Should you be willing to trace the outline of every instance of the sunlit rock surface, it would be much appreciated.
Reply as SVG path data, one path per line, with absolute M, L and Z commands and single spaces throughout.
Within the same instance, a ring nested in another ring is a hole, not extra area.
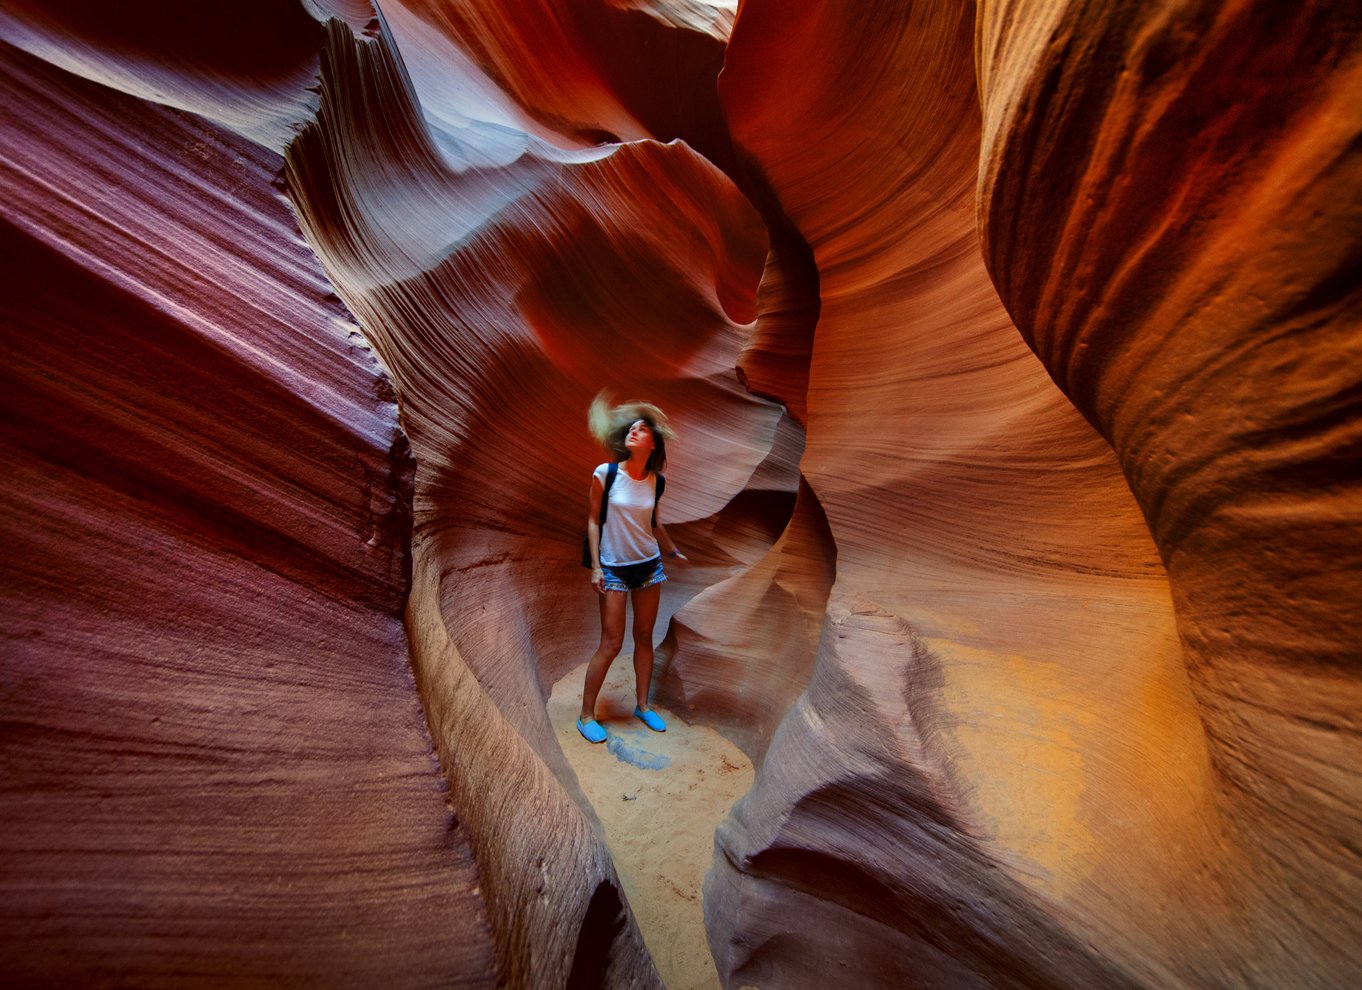
M 593 449 L 582 416 L 597 388 L 657 400 L 678 423 L 663 517 L 695 563 L 670 572 L 657 683 L 666 707 L 723 730 L 757 762 L 756 784 L 719 829 L 704 911 L 719 976 L 728 986 L 1349 986 L 1359 973 L 1359 710 L 1358 275 L 1358 27 L 1337 6 L 888 3 L 476 2 L 322 0 L 187 11 L 149 2 L 110 8 L 63 0 L 1 11 L 7 272 L 5 561 L 3 963 L 22 979 L 164 982 L 306 978 L 522 986 L 657 986 L 658 977 L 544 701 L 595 645 L 595 600 L 577 563 Z
M 1362 652 L 1362 330 L 1362 204 L 1362 23 L 1345 5 L 1227 6 L 1204 10 L 1152 6 L 1115 13 L 1001 3 L 982 23 L 979 37 L 986 127 L 979 199 L 986 259 L 1016 324 L 1069 397 L 1112 444 L 1166 566 L 1187 669 L 1213 774 L 1198 813 L 1216 823 L 1216 845 L 1195 850 L 1184 831 L 1166 837 L 1195 855 L 1184 907 L 1170 916 L 1167 961 L 1178 974 L 1258 985 L 1351 985 L 1362 973 L 1358 905 L 1362 890 L 1357 853 L 1362 755 L 1362 691 L 1356 671 Z
M 710 891 L 711 942 L 739 983 L 818 986 L 832 979 L 939 985 L 1346 985 L 1357 975 L 1358 799 L 1358 525 L 1356 37 L 1321 11 L 1104 12 L 1077 5 L 989 5 L 978 16 L 963 4 L 801 9 L 751 0 L 738 18 L 720 85 L 738 152 L 757 160 L 816 258 L 823 302 L 808 375 L 808 447 L 801 468 L 828 521 L 838 560 L 810 685 L 770 739 L 754 790 L 722 830 Z M 789 919 L 803 913 L 831 932 L 837 953 L 796 938 Z M 975 189 L 982 179 L 983 245 L 976 233 Z M 856 51 L 849 63 L 819 60 L 824 50 Z M 981 142 L 975 47 L 987 126 Z
M 773 735 L 753 793 L 723 830 L 710 891 L 713 945 L 743 981 L 772 984 L 833 979 L 914 981 L 924 968 L 954 982 L 1120 981 L 1120 965 L 1085 947 L 1094 911 L 1141 911 L 1131 900 L 1168 897 L 1159 867 L 1169 854 L 1147 836 L 1201 830 L 1195 799 L 1209 771 L 1181 661 L 1166 577 L 1114 455 L 1059 391 L 1012 326 L 982 263 L 973 210 L 979 137 L 971 10 L 958 5 L 918 5 L 868 20 L 829 5 L 795 16 L 755 2 L 746 6 L 731 42 L 722 90 L 738 147 L 759 161 L 817 261 L 822 303 L 808 375 L 808 447 L 801 467 L 836 546 L 836 568 L 807 689 Z M 845 949 L 835 955 L 797 948 L 782 934 L 794 910 L 811 911 Z M 830 38 L 860 56 L 836 73 L 809 70 Z M 784 70 L 760 56 L 777 22 L 785 49 Z

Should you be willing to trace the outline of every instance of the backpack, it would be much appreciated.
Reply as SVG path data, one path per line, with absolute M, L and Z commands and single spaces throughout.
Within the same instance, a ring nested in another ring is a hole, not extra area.
M 608 497 L 619 470 L 619 462 L 611 462 L 608 468 L 600 506 L 598 522 L 602 536 L 608 512 Z M 650 523 L 655 528 L 657 524 L 657 509 L 663 495 L 665 487 L 665 476 L 658 472 L 656 478 L 655 502 Z M 583 536 L 582 567 L 592 568 L 589 544 L 589 536 Z

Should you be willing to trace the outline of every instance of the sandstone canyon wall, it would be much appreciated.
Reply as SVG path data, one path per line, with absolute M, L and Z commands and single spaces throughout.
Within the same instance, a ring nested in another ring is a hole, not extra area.
M 185 88 L 202 117 L 126 95 L 6 44 L 3 53 L 5 306 L 3 403 L 5 587 L 3 868 L 0 872 L 0 968 L 12 985 L 419 981 L 436 971 L 469 986 L 492 981 L 495 958 L 466 833 L 449 809 L 411 674 L 403 628 L 413 466 L 388 379 L 329 287 L 277 186 L 281 156 L 216 123 L 235 112 Z M 91 74 L 135 59 L 113 38 L 80 56 Z M 315 24 L 298 39 L 290 76 L 306 80 L 323 34 Z M 226 105 L 244 96 L 252 64 L 233 82 L 230 51 L 220 51 Z M 160 16 L 127 32 L 145 40 L 166 23 Z M 302 84 L 278 104 L 305 105 Z
M 5 460 L 4 842 L 0 958 L 18 982 L 328 982 L 534 986 L 656 986 L 659 980 L 543 702 L 594 645 L 594 599 L 576 562 L 592 449 L 581 416 L 597 388 L 656 398 L 678 422 L 663 518 L 696 562 L 667 585 L 657 692 L 668 707 L 729 733 L 759 764 L 754 787 L 719 828 L 704 901 L 710 945 L 726 986 L 1347 986 L 1359 976 L 1361 494 L 1358 490 L 1360 31 L 1344 4 L 820 3 L 570 0 L 327 0 L 186 10 L 148 0 L 114 10 L 65 0 L 1 11 L 6 265 Z

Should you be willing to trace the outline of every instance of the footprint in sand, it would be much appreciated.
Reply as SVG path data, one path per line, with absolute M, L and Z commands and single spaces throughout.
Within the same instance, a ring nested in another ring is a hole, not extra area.
M 672 758 L 664 754 L 654 752 L 645 747 L 641 738 L 637 738 L 638 734 L 628 730 L 623 730 L 616 726 L 608 727 L 609 737 L 605 744 L 606 749 L 619 760 L 644 770 L 661 770 L 671 766 Z M 651 734 L 651 730 L 644 730 Z

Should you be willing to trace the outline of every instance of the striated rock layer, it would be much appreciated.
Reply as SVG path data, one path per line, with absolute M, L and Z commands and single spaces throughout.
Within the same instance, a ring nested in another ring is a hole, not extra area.
M 758 483 L 772 496 L 713 519 L 770 458 L 783 413 L 743 391 L 734 370 L 766 246 L 758 219 L 727 179 L 683 145 L 647 142 L 570 155 L 522 133 L 520 148 L 473 125 L 428 137 L 388 28 L 372 43 L 333 26 L 318 117 L 289 150 L 288 180 L 307 231 L 331 277 L 391 367 L 418 464 L 413 589 L 408 618 L 418 682 L 458 809 L 465 809 L 485 887 L 503 975 L 512 983 L 552 984 L 559 975 L 595 965 L 610 985 L 643 985 L 656 979 L 591 816 L 545 715 L 545 692 L 563 673 L 580 665 L 597 633 L 596 603 L 577 560 L 589 470 L 602 457 L 585 435 L 584 410 L 597 388 L 662 397 L 682 435 L 673 453 L 665 514 L 679 540 L 716 568 L 757 556 L 776 536 L 760 521 L 792 493 L 794 447 Z M 666 600 L 671 611 L 707 576 L 676 572 Z M 432 115 L 452 122 L 456 109 L 434 102 Z
M 967 4 L 786 7 L 748 0 L 735 25 L 721 85 L 737 151 L 758 163 L 817 261 L 822 303 L 807 380 L 808 445 L 801 469 L 827 520 L 837 563 L 809 685 L 769 740 L 754 789 L 723 828 L 708 893 L 711 943 L 734 984 L 813 986 L 831 981 L 923 985 L 1346 985 L 1358 974 L 1356 824 L 1358 819 L 1357 588 L 1357 199 L 1355 39 L 1317 9 L 1276 17 L 1239 10 L 1108 14 L 1083 5 L 987 5 L 978 18 Z M 741 577 L 742 600 L 768 600 L 780 586 L 766 568 Z M 695 619 L 708 640 L 732 637 L 731 616 L 717 611 Z M 769 638 L 809 607 L 756 614 Z M 975 187 L 981 183 L 984 243 L 976 232 Z M 826 50 L 857 52 L 849 64 L 818 58 Z M 817 945 L 800 936 L 811 927 L 831 934 Z
M 1095 912 L 1133 912 L 1168 895 L 1157 862 L 1168 854 L 1144 838 L 1202 830 L 1196 799 L 1207 764 L 1181 664 L 1171 603 L 1156 552 L 1111 451 L 1057 389 L 1011 325 L 982 263 L 973 217 L 980 131 L 972 65 L 973 15 L 964 5 L 917 5 L 864 19 L 829 5 L 790 13 L 749 2 L 736 25 L 721 88 L 737 144 L 763 167 L 793 223 L 809 242 L 819 272 L 821 308 L 807 379 L 808 445 L 801 467 L 836 547 L 836 565 L 808 685 L 769 742 L 755 788 L 724 828 L 709 891 L 714 950 L 738 982 L 807 985 L 833 978 L 912 983 L 929 971 L 941 984 L 1123 983 L 1120 954 L 1137 960 L 1144 949 L 1093 951 Z M 787 925 L 794 912 L 835 933 L 836 954 L 799 946 Z M 859 52 L 851 72 L 808 69 L 823 47 Z M 774 31 L 782 38 L 786 70 L 759 57 Z
M 0 875 L 0 967 L 15 984 L 429 981 L 490 985 L 495 958 L 466 833 L 450 812 L 411 675 L 401 622 L 407 580 L 412 464 L 387 378 L 329 288 L 276 186 L 281 157 L 213 124 L 86 82 L 5 44 L 0 52 L 5 318 L 0 444 L 8 470 L 2 511 L 5 618 Z
M 190 12 L 146 2 L 113 12 L 66 0 L 1 10 L 7 313 L 1 441 L 6 455 L 3 859 L 0 958 L 19 982 L 283 981 L 658 986 L 658 978 L 544 700 L 595 644 L 595 601 L 577 561 L 593 449 L 581 416 L 597 388 L 658 400 L 678 423 L 663 518 L 694 560 L 665 589 L 658 690 L 667 706 L 725 730 L 759 763 L 754 787 L 719 830 L 704 906 L 715 962 L 726 986 L 1349 986 L 1359 973 L 1358 870 L 1358 381 L 1358 24 L 1328 5 L 998 3 L 718 4 L 657 0 L 257 3 Z
M 1362 973 L 1357 904 L 1362 896 L 1362 867 L 1357 856 L 1362 754 L 1362 632 L 1357 605 L 1362 598 L 1362 198 L 1362 21 L 1334 4 L 1094 11 L 1075 6 L 1045 13 L 1046 36 L 1034 31 L 1041 13 L 1028 4 L 1000 4 L 980 28 L 986 137 L 979 197 L 985 256 L 1016 323 L 1063 390 L 1113 445 L 1166 565 L 1181 641 L 1214 776 L 1208 800 L 1224 826 L 1223 846 L 1205 851 L 1180 922 L 1192 930 L 1167 947 L 1180 972 L 1208 979 L 1218 970 L 1236 983 L 1349 985 Z
M 163 411 L 125 438 L 86 422 L 91 438 L 67 457 L 75 491 L 97 499 L 93 466 L 138 452 L 153 476 L 137 483 L 178 526 L 158 559 L 128 571 L 127 616 L 103 605 L 119 573 L 76 564 L 93 597 L 80 623 L 130 658 L 92 670 L 95 692 L 117 692 L 149 662 L 174 670 L 192 644 L 204 714 L 174 737 L 197 752 L 226 746 L 250 813 L 231 807 L 234 842 L 194 832 L 196 785 L 155 742 L 186 701 L 170 686 L 142 684 L 150 729 L 112 728 L 110 746 L 153 744 L 133 765 L 141 803 L 170 802 L 159 847 L 203 893 L 195 913 L 142 874 L 169 874 L 155 857 L 111 866 L 119 842 L 93 835 L 88 880 L 71 854 L 16 872 L 6 950 L 20 974 L 88 975 L 97 967 L 149 982 L 188 972 L 251 978 L 388 972 L 422 981 L 540 985 L 657 982 L 605 851 L 543 713 L 547 686 L 590 650 L 595 602 L 575 561 L 586 481 L 597 459 L 578 420 L 595 389 L 661 394 L 683 431 L 666 508 L 677 532 L 707 565 L 675 576 L 669 608 L 766 550 L 793 504 L 799 439 L 779 407 L 746 394 L 735 371 L 766 247 L 762 224 L 728 180 L 686 146 L 653 143 L 567 154 L 531 135 L 530 116 L 505 102 L 473 120 L 459 100 L 496 89 L 482 70 L 456 58 L 452 91 L 443 41 L 398 4 L 388 11 L 412 43 L 417 78 L 435 89 L 421 109 L 387 23 L 359 4 L 310 4 L 309 11 L 339 16 L 325 31 L 290 20 L 277 52 L 248 54 L 224 13 L 167 26 L 141 7 L 124 22 L 77 5 L 20 5 L 4 13 L 5 36 L 43 61 L 9 50 L 57 96 L 49 114 L 12 101 L 14 237 L 66 244 L 72 270 L 38 270 L 27 333 L 103 300 L 71 287 L 106 280 L 140 298 L 178 332 L 150 333 L 134 314 L 68 320 L 96 339 L 129 340 L 123 359 L 157 386 L 69 362 L 84 338 L 54 335 L 13 366 L 57 396 L 105 376 L 111 407 Z M 415 685 L 393 615 L 406 593 L 412 471 L 386 382 L 269 188 L 281 160 L 241 138 L 287 152 L 287 187 L 328 274 L 390 366 L 419 465 L 407 625 Z M 7 819 L 76 845 L 80 822 L 67 805 L 34 799 L 61 766 L 49 724 L 15 747 L 24 766 Z M 63 581 L 46 581 L 47 599 L 24 584 L 42 571 L 42 549 L 18 541 L 5 579 L 19 606 L 10 617 L 33 638 L 61 621 Z M 100 878 L 115 873 L 140 892 L 147 950 L 109 951 L 134 923 L 108 909 Z M 332 668 L 343 655 L 349 663 L 387 663 L 388 679 L 336 685 L 334 702 L 310 696 L 297 671 Z M 80 514 L 62 502 L 39 503 L 13 525 L 61 534 Z M 109 802 L 106 822 L 138 843 L 160 834 L 126 802 Z M 55 431 L 17 390 L 14 446 Z M 455 820 L 444 811 L 417 710 L 418 699 L 443 765 Z M 29 702 L 74 725 L 89 720 L 83 707 L 13 695 L 16 722 Z M 118 502 L 94 529 L 156 530 Z M 70 654 L 48 648 L 24 657 L 14 673 L 45 671 Z M 210 601 L 213 632 L 169 629 Z M 133 98 L 152 98 L 237 130 L 235 135 Z M 40 910 L 42 883 L 68 889 L 73 902 Z M 421 794 L 433 797 L 434 839 L 415 824 Z M 46 490 L 57 458 L 37 456 L 31 488 Z M 355 822 L 314 847 L 316 822 Z M 357 396 L 343 384 L 353 355 L 365 373 Z M 293 405 L 316 415 L 292 444 Z M 239 704 L 213 677 L 250 682 Z M 271 903 L 260 878 L 297 892 Z M 24 833 L 16 832 L 5 862 L 25 857 Z M 112 176 L 98 164 L 124 157 L 132 168 Z M 83 519 L 74 546 L 99 545 Z M 240 952 L 263 939 L 258 961 L 240 963 Z M 707 41 L 710 86 L 717 69 L 715 37 Z M 314 731 L 336 748 L 306 749 Z M 69 90 L 90 106 L 60 105 Z

